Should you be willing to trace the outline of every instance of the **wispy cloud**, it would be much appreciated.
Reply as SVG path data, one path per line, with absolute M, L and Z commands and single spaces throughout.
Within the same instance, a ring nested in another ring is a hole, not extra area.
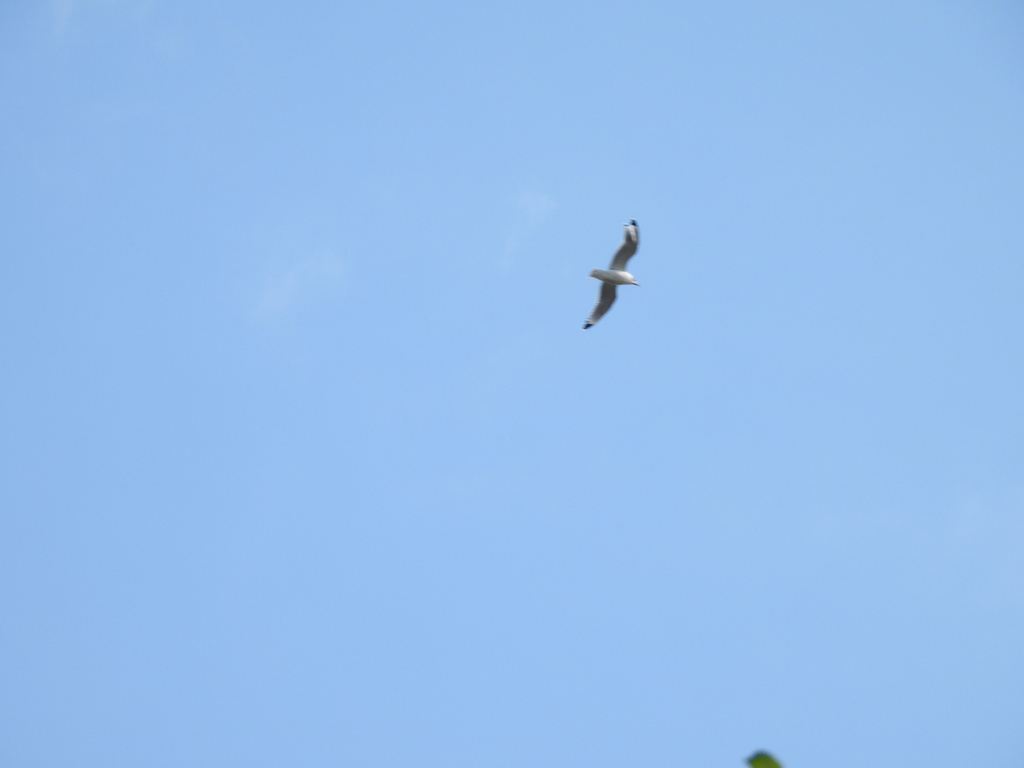
M 996 489 L 953 500 L 929 514 L 899 508 L 867 510 L 819 518 L 814 525 L 814 545 L 826 549 L 872 553 L 898 553 L 908 572 L 935 584 L 943 584 L 951 592 L 967 592 L 981 604 L 998 605 L 1009 603 L 1024 608 L 1024 559 L 1020 555 L 1024 542 L 1024 488 L 1016 487 Z
M 265 278 L 253 311 L 255 317 L 262 320 L 272 320 L 279 319 L 295 311 L 298 307 L 323 301 L 337 291 L 342 282 L 345 270 L 341 259 L 331 253 L 323 253 L 299 261 L 287 267 L 271 271 Z
M 515 201 L 513 218 L 505 239 L 503 266 L 508 269 L 516 260 L 527 240 L 550 216 L 557 206 L 556 202 L 547 194 L 537 191 L 524 191 L 519 194 Z
M 80 35 L 87 35 L 99 29 L 109 29 L 112 24 L 123 33 L 134 34 L 160 55 L 178 55 L 182 46 L 180 37 L 166 16 L 160 17 L 158 5 L 151 0 L 50 0 L 48 5 L 53 34 L 52 44 L 59 47 Z
M 54 28 L 54 35 L 56 43 L 64 40 L 71 25 L 77 4 L 76 0 L 52 0 L 50 5 Z

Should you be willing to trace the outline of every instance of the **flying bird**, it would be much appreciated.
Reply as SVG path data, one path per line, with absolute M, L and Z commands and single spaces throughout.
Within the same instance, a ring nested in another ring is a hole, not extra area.
M 602 281 L 599 291 L 598 300 L 584 324 L 582 329 L 587 329 L 596 323 L 608 310 L 616 299 L 616 286 L 621 285 L 639 285 L 631 274 L 625 270 L 627 262 L 635 253 L 638 246 L 638 227 L 635 219 L 631 219 L 629 223 L 624 225 L 624 238 L 613 258 L 608 270 L 593 269 L 588 276 Z

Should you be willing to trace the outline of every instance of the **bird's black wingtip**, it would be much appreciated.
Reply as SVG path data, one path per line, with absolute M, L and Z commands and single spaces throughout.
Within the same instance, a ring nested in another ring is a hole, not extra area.
M 582 329 L 586 330 L 586 329 L 590 328 L 593 324 L 594 323 L 586 322 L 582 327 Z

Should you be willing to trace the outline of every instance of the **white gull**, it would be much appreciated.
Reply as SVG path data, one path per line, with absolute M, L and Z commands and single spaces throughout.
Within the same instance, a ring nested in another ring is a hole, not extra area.
M 631 274 L 625 270 L 627 262 L 635 253 L 638 246 L 638 227 L 635 219 L 631 219 L 629 223 L 624 225 L 624 238 L 613 258 L 608 270 L 593 269 L 588 276 L 602 281 L 597 302 L 582 328 L 587 329 L 596 323 L 608 310 L 616 298 L 616 286 L 621 285 L 639 285 Z

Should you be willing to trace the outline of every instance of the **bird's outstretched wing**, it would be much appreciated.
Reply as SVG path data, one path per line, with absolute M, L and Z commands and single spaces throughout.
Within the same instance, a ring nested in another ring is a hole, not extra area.
M 587 329 L 596 323 L 608 310 L 616 299 L 616 285 L 602 282 L 599 291 L 597 302 L 592 310 L 590 315 L 585 322 L 582 329 Z
M 609 269 L 619 271 L 625 271 L 628 260 L 635 254 L 638 244 L 638 227 L 634 221 L 625 226 L 624 236 L 623 240 L 613 258 Z

